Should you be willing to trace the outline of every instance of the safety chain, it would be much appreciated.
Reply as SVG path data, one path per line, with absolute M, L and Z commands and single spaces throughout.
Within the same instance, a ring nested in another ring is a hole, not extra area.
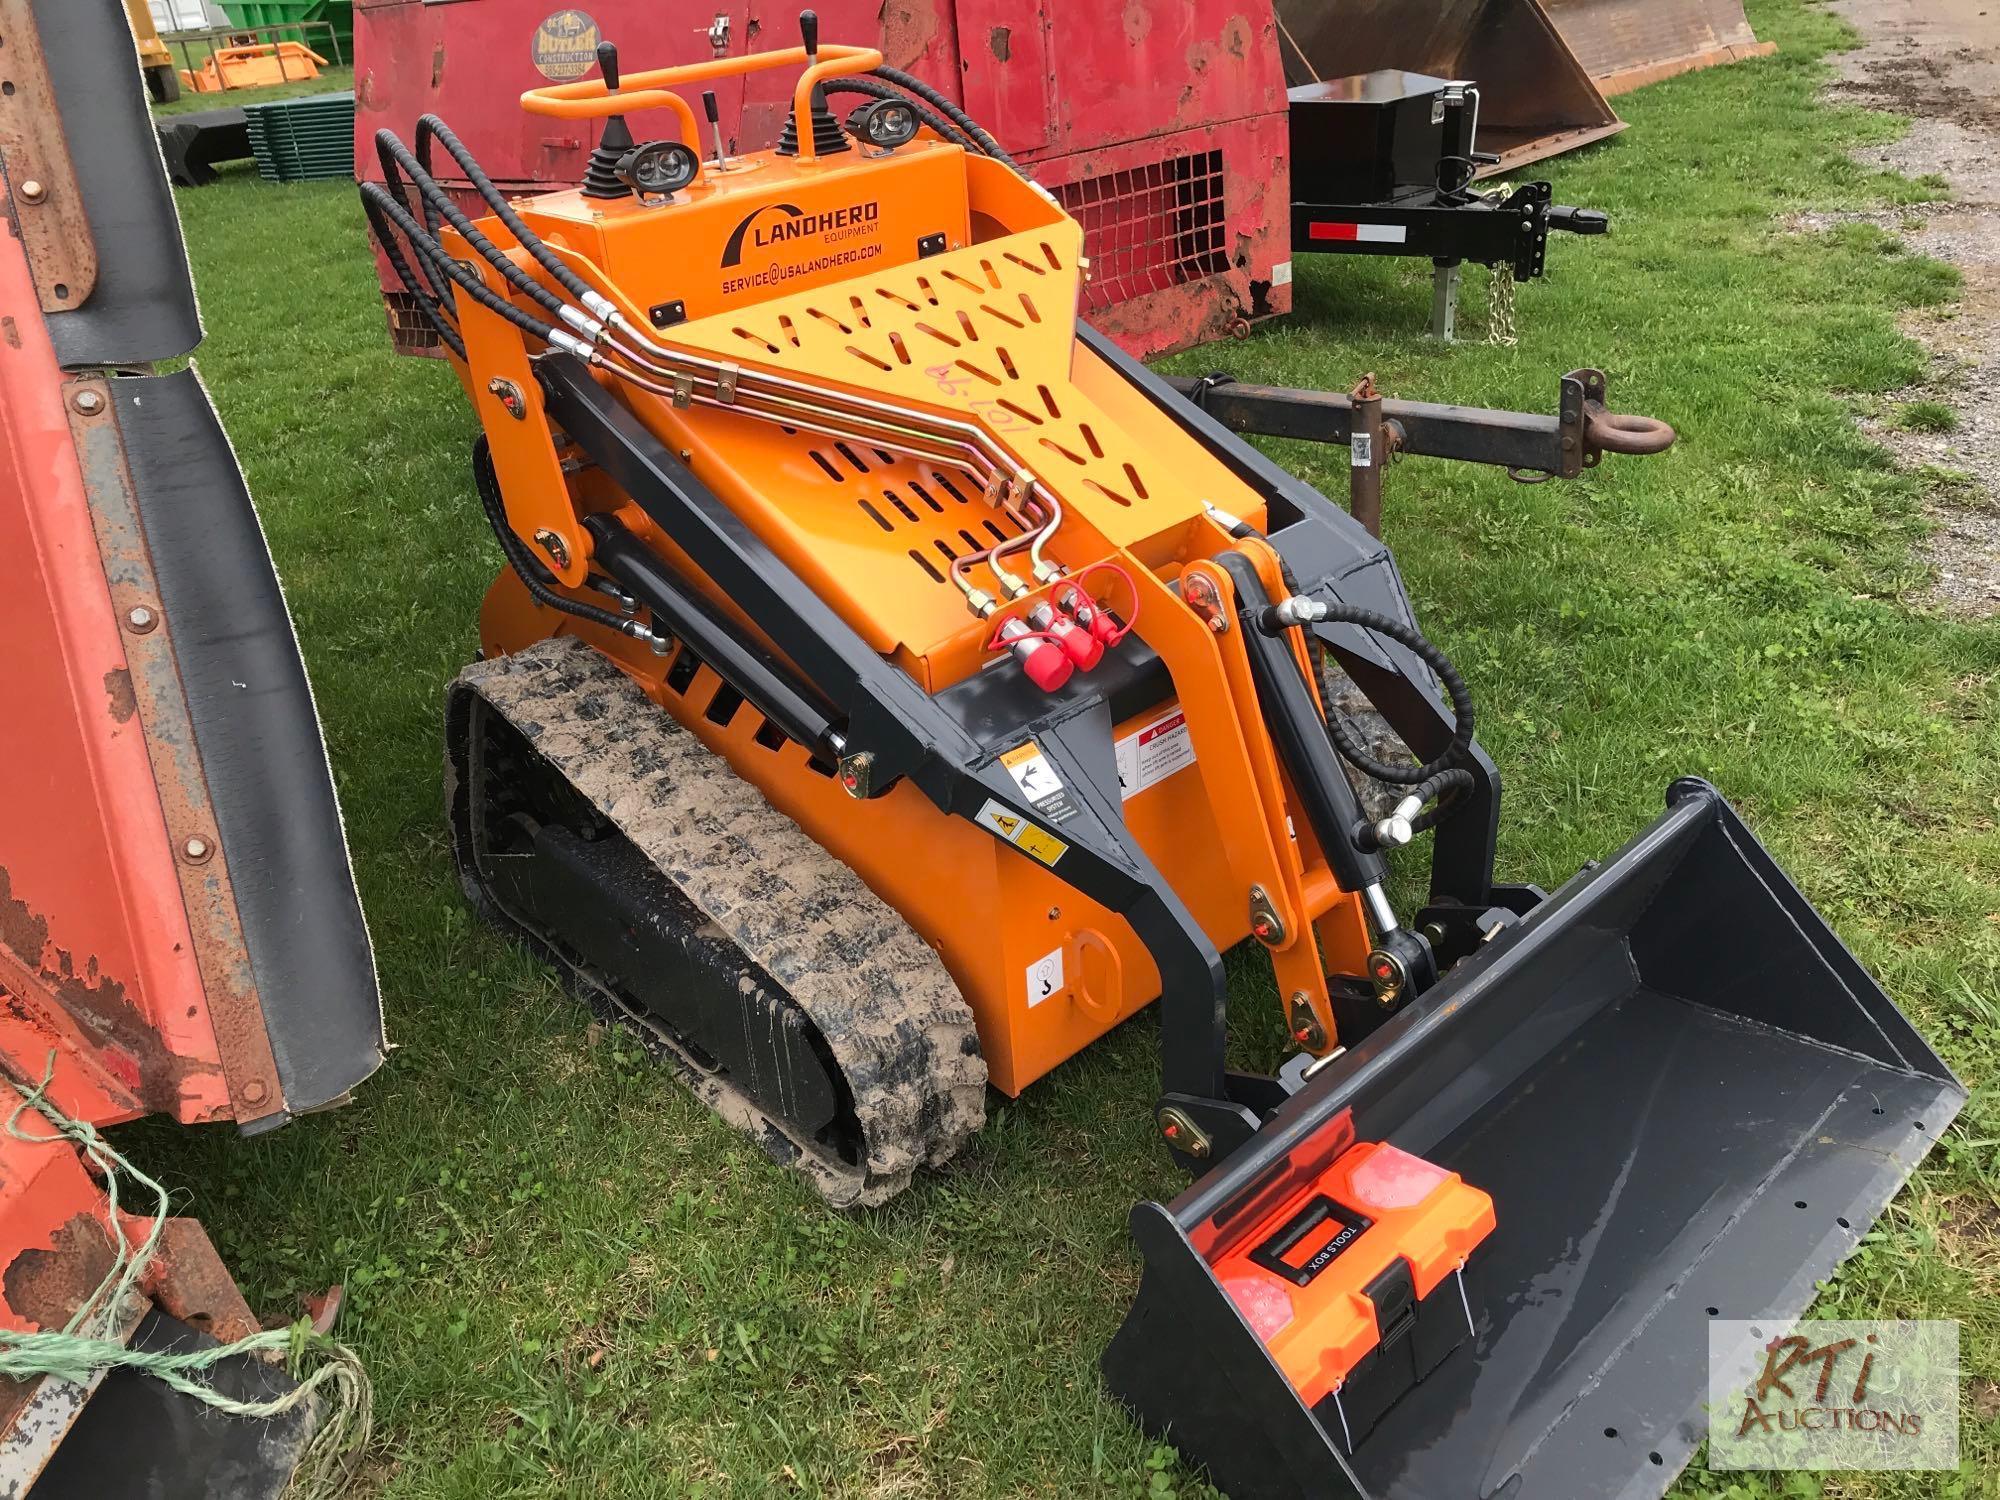
M 1512 264 L 1503 260 L 1493 267 L 1489 303 L 1489 321 L 1488 344 L 1514 348 L 1518 342 L 1516 315 L 1516 280 Z

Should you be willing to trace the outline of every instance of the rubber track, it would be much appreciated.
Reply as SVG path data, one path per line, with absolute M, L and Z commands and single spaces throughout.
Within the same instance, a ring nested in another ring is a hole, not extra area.
M 517 654 L 471 664 L 453 682 L 451 693 L 476 693 L 504 717 L 815 1022 L 848 1082 L 867 1151 L 860 1168 L 841 1160 L 755 1106 L 723 1076 L 699 1069 L 657 1022 L 644 1028 L 672 1052 L 694 1091 L 717 1113 L 802 1173 L 836 1207 L 878 1205 L 908 1186 L 918 1168 L 947 1161 L 983 1123 L 986 1072 L 971 1011 L 935 951 L 849 867 L 829 853 L 674 720 L 606 656 L 571 638 L 553 638 Z M 468 892 L 484 910 L 493 904 L 463 867 Z

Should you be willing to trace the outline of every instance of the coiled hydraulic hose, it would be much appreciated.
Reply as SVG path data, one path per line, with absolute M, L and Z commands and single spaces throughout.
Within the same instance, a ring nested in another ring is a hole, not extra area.
M 403 253 L 398 234 L 379 203 L 365 189 L 361 194 L 362 205 L 371 230 L 404 291 L 416 301 L 420 313 L 451 352 L 462 360 L 466 357 L 466 347 L 446 307 L 441 286 L 446 277 L 432 265 L 427 242 L 412 242 L 412 249 L 424 271 L 420 282 Z
M 362 183 L 359 189 L 364 199 L 389 220 L 433 267 L 445 273 L 461 292 L 542 341 L 594 362 L 598 356 L 580 339 L 538 319 L 487 288 L 471 270 L 445 254 L 435 241 L 425 234 L 404 205 L 377 183 Z
M 1420 658 L 1433 672 L 1451 702 L 1454 724 L 1451 740 L 1437 756 L 1414 765 L 1385 762 L 1372 755 L 1334 704 L 1335 692 L 1327 654 L 1309 631 L 1310 652 L 1319 680 L 1322 715 L 1330 742 L 1346 762 L 1378 781 L 1411 789 L 1399 802 L 1395 817 L 1408 822 L 1406 838 L 1436 825 L 1472 791 L 1475 783 L 1470 767 L 1476 712 L 1468 686 L 1449 658 L 1413 628 L 1389 616 L 1359 606 L 1295 595 L 1283 605 L 1270 607 L 1260 624 L 1268 630 L 1319 623 L 1349 624 L 1398 642 Z
M 509 565 L 537 603 L 630 637 L 651 636 L 652 632 L 640 622 L 587 602 L 572 599 L 556 591 L 554 578 L 509 524 L 487 436 L 483 433 L 474 441 L 473 462 L 475 482 L 482 508 Z
M 881 65 L 869 74 L 899 88 L 921 100 L 946 117 L 986 155 L 1000 161 L 1018 172 L 1022 171 L 1018 163 L 1003 149 L 995 138 L 949 98 L 913 75 L 888 65 Z

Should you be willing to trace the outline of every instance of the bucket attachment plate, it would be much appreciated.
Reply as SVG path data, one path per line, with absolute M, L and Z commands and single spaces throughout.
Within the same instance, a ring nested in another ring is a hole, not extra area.
M 1167 1435 L 1235 1498 L 1302 1494 L 1432 1500 L 1568 1495 L 1658 1497 L 1704 1437 L 1709 1320 L 1795 1317 L 1856 1244 L 1964 1103 L 1963 1088 L 1716 793 L 1701 781 L 1676 782 L 1665 815 L 1614 857 L 1583 872 L 1290 1099 L 1253 1140 L 1169 1205 L 1139 1204 L 1131 1219 L 1146 1265 L 1136 1305 L 1103 1359 L 1108 1384 L 1152 1433 Z M 1358 1141 L 1391 1143 L 1491 1195 L 1497 1225 L 1473 1256 L 1465 1283 L 1474 1336 L 1395 1402 L 1350 1454 L 1323 1401 L 1314 1413 L 1218 1279 L 1217 1268 L 1249 1224 L 1270 1225 Z

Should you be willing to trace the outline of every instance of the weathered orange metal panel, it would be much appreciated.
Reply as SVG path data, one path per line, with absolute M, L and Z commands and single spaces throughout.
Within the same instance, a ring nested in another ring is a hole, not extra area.
M 13 560 L 14 580 L 0 600 L 0 815 L 0 1050 L 36 1077 L 50 1051 L 57 1053 L 56 1105 L 99 1124 L 155 1110 L 188 1122 L 228 1117 L 230 1105 L 170 836 L 139 716 L 124 623 L 115 615 L 70 423 L 75 403 L 103 413 L 101 384 L 63 381 L 40 316 L 0 315 L 0 550 Z M 33 309 L 37 302 L 19 240 L 0 241 L 0 308 Z

